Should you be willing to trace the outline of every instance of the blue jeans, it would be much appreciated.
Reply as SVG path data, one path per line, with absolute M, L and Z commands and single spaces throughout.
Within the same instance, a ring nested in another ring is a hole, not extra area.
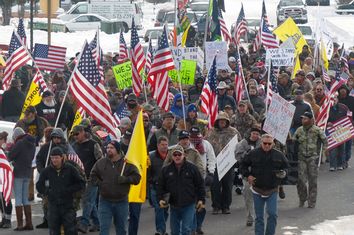
M 82 217 L 80 222 L 85 225 L 88 226 L 90 225 L 90 219 L 92 219 L 93 224 L 97 226 L 99 226 L 99 222 L 97 210 L 97 196 L 98 188 L 99 187 L 88 184 L 82 196 L 82 208 L 83 212 L 82 213 Z
M 348 161 L 349 161 L 349 160 L 351 157 L 351 151 L 352 143 L 352 139 L 348 140 L 345 144 L 345 160 Z
M 256 217 L 255 222 L 255 235 L 274 235 L 275 233 L 277 221 L 277 198 L 278 192 L 274 192 L 268 197 L 263 197 L 260 195 L 253 193 L 254 205 L 255 213 Z M 266 211 L 268 215 L 266 228 L 266 232 L 264 234 L 264 209 L 266 203 Z
M 116 234 L 117 235 L 126 235 L 127 233 L 128 215 L 128 208 L 129 204 L 128 201 L 115 202 L 111 202 L 106 200 L 101 197 L 100 196 L 99 202 L 99 206 L 98 210 L 100 222 L 100 235 L 110 235 L 109 231 L 112 223 L 112 219 L 113 217 L 113 222 L 115 226 Z
M 139 220 L 140 216 L 141 209 L 142 203 L 129 203 L 129 226 L 128 230 L 130 232 L 127 234 L 132 235 L 137 235 L 138 233 Z
M 168 218 L 168 208 L 160 208 L 159 203 L 157 198 L 157 194 L 156 189 L 155 190 L 152 186 L 150 189 L 151 202 L 152 201 L 154 209 L 155 209 L 155 222 L 156 232 L 159 232 L 163 234 L 166 232 L 166 222 Z
M 178 208 L 171 207 L 170 225 L 171 229 L 171 235 L 190 235 L 192 231 L 195 214 L 195 205 L 194 203 L 184 207 Z
M 329 157 L 330 167 L 335 167 L 333 168 L 342 167 L 345 160 L 345 155 L 344 148 L 345 144 L 341 144 L 343 145 L 340 145 L 331 150 L 330 149 Z
M 21 206 L 30 205 L 29 200 L 28 202 L 29 190 L 29 186 L 30 178 L 14 178 L 14 186 L 15 202 L 15 206 Z

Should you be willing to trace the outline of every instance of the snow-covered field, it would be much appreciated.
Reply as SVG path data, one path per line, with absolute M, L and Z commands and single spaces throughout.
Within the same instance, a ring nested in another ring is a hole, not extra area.
M 318 7 L 308 6 L 309 24 L 315 29 L 318 13 L 320 11 L 320 16 L 325 18 L 327 29 L 336 42 L 344 42 L 347 48 L 354 45 L 354 27 L 352 27 L 354 20 L 354 16 L 340 16 L 334 13 L 336 3 L 332 0 L 331 6 L 321 6 L 318 11 Z M 67 56 L 70 57 L 80 50 L 84 40 L 91 41 L 95 33 L 94 31 L 88 31 L 86 32 L 64 33 L 52 33 L 52 45 L 59 45 L 67 47 Z M 144 29 L 138 32 L 142 36 L 146 29 L 153 27 L 155 16 L 158 10 L 163 5 L 155 5 L 145 2 L 142 6 L 144 14 Z M 235 22 L 238 15 L 241 4 L 241 1 L 237 0 L 225 0 L 226 10 L 224 16 L 227 26 L 229 27 Z M 119 34 L 113 34 L 109 35 L 103 32 L 100 35 L 101 45 L 105 53 L 110 52 L 114 53 L 118 51 L 118 44 Z M 261 0 L 248 0 L 243 2 L 246 17 L 251 18 L 260 17 L 261 13 Z M 12 26 L 0 26 L 0 44 L 8 44 L 13 30 L 17 26 L 18 19 L 12 19 Z M 276 25 L 276 7 L 278 0 L 266 0 L 266 6 L 269 20 L 271 24 Z M 47 33 L 44 31 L 34 30 L 34 43 L 47 43 Z M 125 36 L 126 41 L 130 42 L 130 31 Z M 29 39 L 29 29 L 26 29 L 28 37 Z

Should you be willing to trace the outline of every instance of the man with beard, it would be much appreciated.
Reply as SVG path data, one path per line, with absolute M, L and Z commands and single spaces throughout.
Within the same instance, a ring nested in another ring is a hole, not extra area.
M 47 90 L 49 91 L 45 91 L 42 96 L 42 101 L 36 106 L 37 114 L 37 115 L 46 119 L 51 126 L 55 126 L 56 119 L 58 114 L 55 106 L 55 102 L 54 95 L 51 91 Z
M 100 195 L 99 204 L 100 234 L 104 235 L 108 235 L 112 222 L 112 216 L 114 222 L 116 234 L 119 235 L 123 235 L 127 234 L 128 211 L 128 193 L 132 184 L 137 185 L 140 181 L 141 177 L 137 168 L 132 164 L 125 161 L 119 142 L 113 139 L 107 146 L 107 157 L 98 160 L 91 171 L 89 183 L 100 187 L 99 193 Z
M 141 109 L 140 105 L 138 104 L 138 100 L 135 94 L 134 93 L 130 93 L 126 99 L 126 101 L 128 109 L 131 113 L 130 120 L 131 118 L 132 122 L 135 122 L 136 118 L 138 114 L 138 113 Z
M 16 127 L 21 127 L 24 131 L 32 136 L 36 139 L 36 145 L 38 146 L 39 141 L 41 140 L 44 134 L 44 129 L 49 126 L 49 124 L 46 119 L 43 118 L 37 115 L 36 107 L 32 106 L 28 106 L 24 113 L 24 118 L 20 119 L 16 124 Z

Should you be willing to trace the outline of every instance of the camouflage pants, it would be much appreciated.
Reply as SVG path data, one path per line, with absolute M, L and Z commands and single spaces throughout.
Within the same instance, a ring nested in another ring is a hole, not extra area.
M 308 205 L 314 205 L 316 204 L 317 192 L 317 179 L 318 175 L 317 156 L 313 156 L 315 157 L 303 158 L 299 157 L 298 172 L 298 178 L 297 189 L 299 198 L 301 202 L 306 202 L 304 201 L 308 200 Z M 307 188 L 307 184 L 308 182 L 308 186 Z

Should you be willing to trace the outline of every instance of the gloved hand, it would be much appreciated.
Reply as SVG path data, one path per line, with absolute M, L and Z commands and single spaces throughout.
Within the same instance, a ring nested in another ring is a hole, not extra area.
M 204 201 L 199 200 L 196 205 L 197 212 L 198 211 L 199 211 L 204 208 L 205 208 L 205 206 L 203 202 Z
M 159 204 L 160 208 L 167 208 L 168 206 L 169 205 L 165 202 L 167 201 L 161 200 L 160 199 Z
M 276 177 L 280 179 L 284 179 L 286 176 L 286 172 L 287 171 L 281 170 L 276 173 Z
M 125 176 L 118 176 L 117 182 L 119 183 L 117 184 L 121 184 L 126 183 L 127 179 Z

